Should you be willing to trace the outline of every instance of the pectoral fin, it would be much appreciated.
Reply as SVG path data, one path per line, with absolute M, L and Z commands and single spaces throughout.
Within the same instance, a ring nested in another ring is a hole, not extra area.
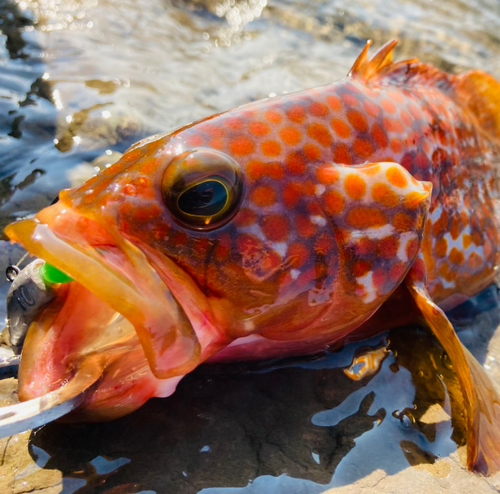
M 409 281 L 407 286 L 420 312 L 448 355 L 459 380 L 464 400 L 463 406 L 466 415 L 467 433 L 467 467 L 480 473 L 491 474 L 500 470 L 500 399 L 492 383 L 482 367 L 458 339 L 453 327 L 442 310 L 432 301 L 424 289 Z

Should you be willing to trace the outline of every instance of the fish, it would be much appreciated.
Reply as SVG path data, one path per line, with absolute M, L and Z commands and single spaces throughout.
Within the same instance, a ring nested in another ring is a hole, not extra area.
M 500 83 L 480 69 L 459 75 L 449 74 L 415 59 L 392 62 L 396 40 L 390 41 L 368 58 L 369 41 L 345 79 L 319 87 L 254 102 L 142 140 L 127 150 L 119 161 L 78 187 L 61 191 L 58 201 L 35 215 L 6 226 L 6 236 L 74 280 L 56 286 L 56 297 L 39 311 L 28 329 L 19 370 L 19 399 L 30 400 L 61 388 L 83 367 L 101 375 L 72 416 L 73 420 L 110 420 L 132 412 L 152 397 L 167 397 L 173 393 L 179 381 L 201 363 L 272 358 L 309 354 L 417 321 L 431 330 L 447 353 L 461 387 L 467 434 L 467 468 L 487 474 L 500 469 L 499 396 L 481 366 L 461 343 L 444 311 L 460 304 L 495 281 L 500 260 L 497 170 L 500 158 Z

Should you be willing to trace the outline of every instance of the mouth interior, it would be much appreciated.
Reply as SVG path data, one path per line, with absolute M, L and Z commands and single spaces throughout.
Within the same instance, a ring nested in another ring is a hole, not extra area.
M 93 351 L 133 332 L 137 334 L 152 372 L 159 380 L 184 374 L 197 365 L 200 351 L 200 345 L 190 322 L 179 303 L 140 250 L 131 243 L 119 236 L 113 237 L 93 221 L 57 204 L 39 213 L 36 219 L 22 220 L 7 227 L 6 232 L 10 238 L 23 244 L 29 252 L 45 260 L 74 279 L 76 281 L 60 287 L 60 291 L 74 301 L 81 297 L 83 304 L 70 303 L 74 313 L 77 306 L 82 308 L 79 333 L 93 334 L 95 339 L 91 346 L 85 346 Z M 102 328 L 107 327 L 102 336 L 81 322 L 94 319 L 89 314 L 95 312 L 93 308 L 98 308 L 99 317 L 95 314 Z M 61 300 L 57 302 L 49 305 L 61 309 Z

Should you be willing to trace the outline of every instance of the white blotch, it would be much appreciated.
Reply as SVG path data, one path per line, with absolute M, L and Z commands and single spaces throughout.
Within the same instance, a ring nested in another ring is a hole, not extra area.
M 315 186 L 315 194 L 318 196 L 320 196 L 325 192 L 326 188 L 323 184 L 319 184 Z
M 290 271 L 290 274 L 293 280 L 297 279 L 300 276 L 301 272 L 300 270 L 294 269 Z
M 356 279 L 357 283 L 363 287 L 365 292 L 362 296 L 364 302 L 369 303 L 376 299 L 376 292 L 373 283 L 373 273 L 374 272 L 370 271 L 365 275 Z
M 320 463 L 320 459 L 319 454 L 315 453 L 316 452 L 311 452 L 312 457 L 315 462 L 319 465 Z
M 324 227 L 327 223 L 326 219 L 324 217 L 317 215 L 313 216 L 310 216 L 310 218 L 311 222 L 319 226 Z
M 272 243 L 271 245 L 275 252 L 276 252 L 283 258 L 285 257 L 287 250 L 287 243 L 283 242 L 277 243 L 279 242 L 274 242 L 276 243 Z
M 209 452 L 211 452 L 211 450 L 210 446 L 206 445 L 204 446 L 200 449 L 201 454 L 202 453 Z
M 416 239 L 416 234 L 412 232 L 405 232 L 400 235 L 399 240 L 399 247 L 397 252 L 397 256 L 401 261 L 406 262 L 408 259 L 407 252 L 407 248 L 408 242 L 412 241 L 412 240 Z

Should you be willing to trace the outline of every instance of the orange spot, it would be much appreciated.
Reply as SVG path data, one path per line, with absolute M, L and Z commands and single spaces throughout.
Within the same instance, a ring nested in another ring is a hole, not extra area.
M 316 117 L 324 117 L 329 114 L 329 109 L 325 104 L 318 102 L 314 102 L 309 106 L 309 110 L 312 115 Z
M 389 259 L 394 258 L 397 254 L 398 249 L 399 245 L 399 240 L 394 237 L 387 237 L 379 241 L 378 248 L 379 255 L 384 258 Z
M 238 212 L 234 219 L 234 222 L 237 227 L 244 227 L 253 225 L 257 219 L 257 215 L 252 209 L 246 208 L 241 208 Z
M 355 110 L 349 110 L 346 115 L 349 122 L 353 128 L 360 132 L 366 132 L 368 129 L 368 124 L 367 120 L 365 116 L 362 112 Z
M 249 130 L 253 135 L 258 136 L 262 136 L 266 135 L 270 132 L 270 128 L 268 124 L 264 122 L 257 121 L 253 121 L 249 123 Z
M 417 239 L 413 239 L 408 242 L 406 248 L 406 254 L 408 258 L 408 259 L 412 259 L 417 255 L 418 249 L 418 241 Z
M 380 103 L 382 107 L 386 112 L 390 113 L 394 113 L 396 112 L 396 108 L 395 104 L 391 101 L 387 99 L 383 99 Z
M 444 238 L 440 238 L 442 239 L 437 240 L 435 246 L 435 252 L 436 256 L 441 257 L 442 257 L 446 256 L 448 249 L 448 244 L 446 239 Z
M 365 111 L 368 115 L 373 117 L 377 117 L 381 111 L 379 106 L 373 102 L 369 100 L 365 100 L 363 103 L 363 107 Z
M 386 116 L 383 120 L 383 124 L 387 132 L 393 132 L 400 133 L 400 134 L 404 132 L 404 127 L 402 123 L 398 120 L 387 117 Z
M 241 130 L 242 126 L 242 122 L 239 118 L 233 117 L 229 117 L 225 119 L 224 123 L 226 127 L 234 131 L 238 131 Z
M 394 185 L 401 188 L 408 186 L 408 180 L 402 170 L 395 166 L 390 166 L 386 172 L 386 176 L 389 182 Z
M 266 165 L 262 162 L 257 160 L 253 160 L 247 163 L 246 172 L 247 178 L 253 181 L 257 180 L 262 177 L 266 174 L 266 169 L 265 171 Z
M 303 146 L 303 151 L 306 157 L 310 160 L 318 160 L 321 156 L 321 152 L 319 148 L 316 145 L 312 144 L 307 144 Z
M 351 173 L 346 176 L 344 183 L 344 187 L 346 192 L 351 198 L 360 200 L 365 195 L 366 189 L 366 184 L 362 177 L 356 174 Z
M 313 123 L 307 127 L 307 132 L 310 137 L 317 141 L 324 146 L 330 146 L 332 142 L 332 138 L 330 133 L 326 126 L 322 124 L 318 123 Z
M 469 268 L 474 270 L 480 268 L 483 264 L 483 260 L 481 256 L 476 252 L 474 250 L 469 256 L 468 261 L 467 263 Z
M 335 167 L 330 165 L 324 165 L 316 168 L 316 175 L 317 179 L 320 184 L 332 184 L 336 182 L 339 178 L 340 174 L 339 170 Z
M 408 209 L 413 209 L 417 207 L 423 201 L 428 197 L 429 197 L 429 192 L 425 191 L 421 192 L 417 191 L 413 191 L 406 195 L 406 196 L 404 200 L 404 206 Z
M 285 216 L 277 214 L 272 214 L 267 216 L 262 220 L 261 225 L 262 230 L 268 239 L 272 241 L 279 242 L 285 241 L 288 237 L 289 233 L 289 221 Z
M 232 139 L 229 143 L 229 148 L 231 152 L 235 155 L 240 156 L 248 155 L 254 151 L 254 144 L 253 140 L 248 137 L 244 136 L 239 136 Z
M 287 169 L 290 173 L 296 175 L 303 174 L 306 169 L 306 165 L 304 160 L 301 154 L 297 152 L 294 152 L 287 155 L 285 162 Z
M 425 170 L 425 169 L 429 168 L 430 163 L 425 153 L 421 152 L 419 152 L 414 156 L 414 161 L 415 165 L 421 169 Z
M 401 278 L 402 279 L 408 268 L 408 265 L 403 262 L 399 261 L 401 262 L 398 262 L 392 266 L 389 272 L 389 279 L 394 283 L 398 282 Z
M 408 215 L 404 213 L 396 213 L 393 218 L 392 223 L 395 228 L 399 231 L 410 231 L 413 224 L 413 219 Z
M 446 281 L 450 282 L 454 280 L 455 273 L 451 270 L 449 265 L 446 262 L 440 265 L 438 272 Z
M 448 257 L 451 263 L 459 265 L 463 264 L 465 261 L 464 254 L 455 247 L 453 247 L 450 252 Z
M 340 213 L 344 208 L 344 202 L 345 204 L 344 197 L 337 191 L 329 191 L 324 194 L 325 207 L 327 212 L 332 215 L 336 215 Z
M 361 229 L 375 227 L 379 227 L 387 224 L 387 219 L 385 214 L 381 211 L 377 209 L 368 207 L 360 206 L 361 207 L 356 207 L 350 210 L 346 217 L 346 220 L 349 225 L 355 228 Z
M 387 280 L 387 276 L 386 272 L 384 268 L 379 268 L 375 270 L 374 270 L 373 274 L 372 279 L 373 284 L 376 289 L 382 289 L 384 285 Z
M 291 209 L 295 207 L 303 197 L 303 188 L 302 184 L 295 182 L 289 182 L 283 189 L 282 197 L 284 205 L 289 209 Z
M 394 138 L 390 141 L 391 150 L 396 154 L 402 153 L 401 152 L 403 148 L 403 142 L 400 140 L 402 139 Z
M 202 146 L 205 144 L 205 140 L 202 136 L 195 134 L 193 135 L 189 135 L 186 139 L 188 146 L 193 147 Z
M 414 119 L 418 120 L 422 118 L 423 116 L 422 111 L 414 103 L 410 103 L 408 106 L 408 110 L 413 117 Z
M 344 164 L 348 165 L 352 163 L 351 155 L 347 146 L 347 145 L 343 144 L 339 144 L 335 146 L 334 152 L 333 154 L 334 162 L 338 164 Z
M 411 127 L 413 123 L 413 119 L 412 118 L 408 112 L 404 110 L 401 110 L 400 112 L 400 116 L 401 120 L 406 127 Z
M 381 168 L 379 164 L 373 164 L 371 163 L 369 164 L 356 167 L 358 171 L 362 172 L 364 175 L 368 176 L 372 176 L 378 174 Z
M 341 96 L 342 99 L 346 105 L 351 106 L 358 106 L 359 103 L 357 97 L 354 95 L 350 93 L 343 93 Z
M 216 137 L 216 138 L 211 139 L 209 143 L 209 146 L 214 149 L 221 150 L 224 148 L 224 140 L 221 138 Z
M 332 95 L 330 95 L 326 97 L 327 104 L 329 105 L 332 110 L 337 112 L 341 110 L 342 108 L 342 103 L 340 99 L 336 96 Z
M 290 121 L 297 123 L 302 123 L 306 117 L 306 112 L 304 108 L 302 106 L 298 105 L 292 105 L 287 111 L 287 116 Z
M 399 199 L 396 193 L 384 183 L 375 183 L 372 188 L 372 198 L 376 201 L 387 207 L 394 207 L 399 203 Z
M 280 155 L 281 151 L 281 146 L 278 142 L 269 140 L 268 141 L 264 141 L 261 145 L 261 151 L 267 156 L 273 157 L 276 156 Z
M 386 92 L 386 95 L 393 101 L 398 104 L 403 104 L 405 101 L 405 97 L 401 92 L 394 90 L 390 90 Z
M 302 138 L 302 133 L 297 129 L 293 127 L 288 126 L 283 128 L 279 131 L 279 136 L 282 140 L 284 142 L 289 145 L 295 145 L 299 143 Z
M 315 224 L 311 222 L 308 215 L 298 214 L 295 217 L 295 227 L 299 236 L 306 238 L 312 237 L 316 232 L 317 228 Z
M 156 158 L 147 158 L 142 162 L 141 166 L 141 170 L 143 173 L 148 174 L 152 173 L 157 170 L 158 166 L 158 161 L 160 161 Z
M 377 149 L 382 149 L 388 146 L 388 139 L 385 130 L 377 123 L 375 123 L 372 127 L 371 135 L 376 145 Z
M 462 229 L 462 226 L 458 216 L 453 216 L 451 224 L 450 233 L 451 236 L 453 240 L 459 239 L 458 238 Z
M 278 124 L 282 121 L 282 117 L 281 113 L 275 110 L 269 110 L 267 111 L 266 111 L 264 115 L 265 115 L 266 119 L 272 123 Z
M 293 243 L 289 245 L 287 252 L 287 256 L 291 263 L 292 263 L 292 267 L 296 268 L 306 263 L 309 257 L 310 253 L 307 247 L 300 243 Z
M 200 130 L 209 134 L 210 136 L 215 137 L 223 137 L 225 133 L 224 129 L 222 127 L 216 126 L 212 124 L 201 124 Z
M 251 201 L 258 206 L 264 207 L 273 205 L 276 201 L 276 192 L 274 188 L 270 186 L 265 185 L 261 185 L 256 187 L 251 191 L 250 196 Z
M 356 154 L 362 158 L 368 158 L 374 153 L 374 149 L 372 144 L 369 140 L 362 138 L 355 138 L 353 145 L 353 149 Z
M 331 125 L 335 133 L 340 137 L 344 139 L 347 139 L 351 134 L 351 130 L 349 126 L 342 120 L 337 118 L 333 118 L 331 121 Z
M 284 171 L 282 166 L 278 163 L 276 162 L 272 162 L 274 163 L 268 163 L 266 169 L 267 175 L 272 178 L 278 180 L 278 179 L 282 179 L 284 175 Z
M 369 261 L 363 260 L 358 260 L 353 263 L 352 268 L 352 274 L 356 277 L 361 277 L 363 276 L 371 270 L 372 266 L 372 265 Z

